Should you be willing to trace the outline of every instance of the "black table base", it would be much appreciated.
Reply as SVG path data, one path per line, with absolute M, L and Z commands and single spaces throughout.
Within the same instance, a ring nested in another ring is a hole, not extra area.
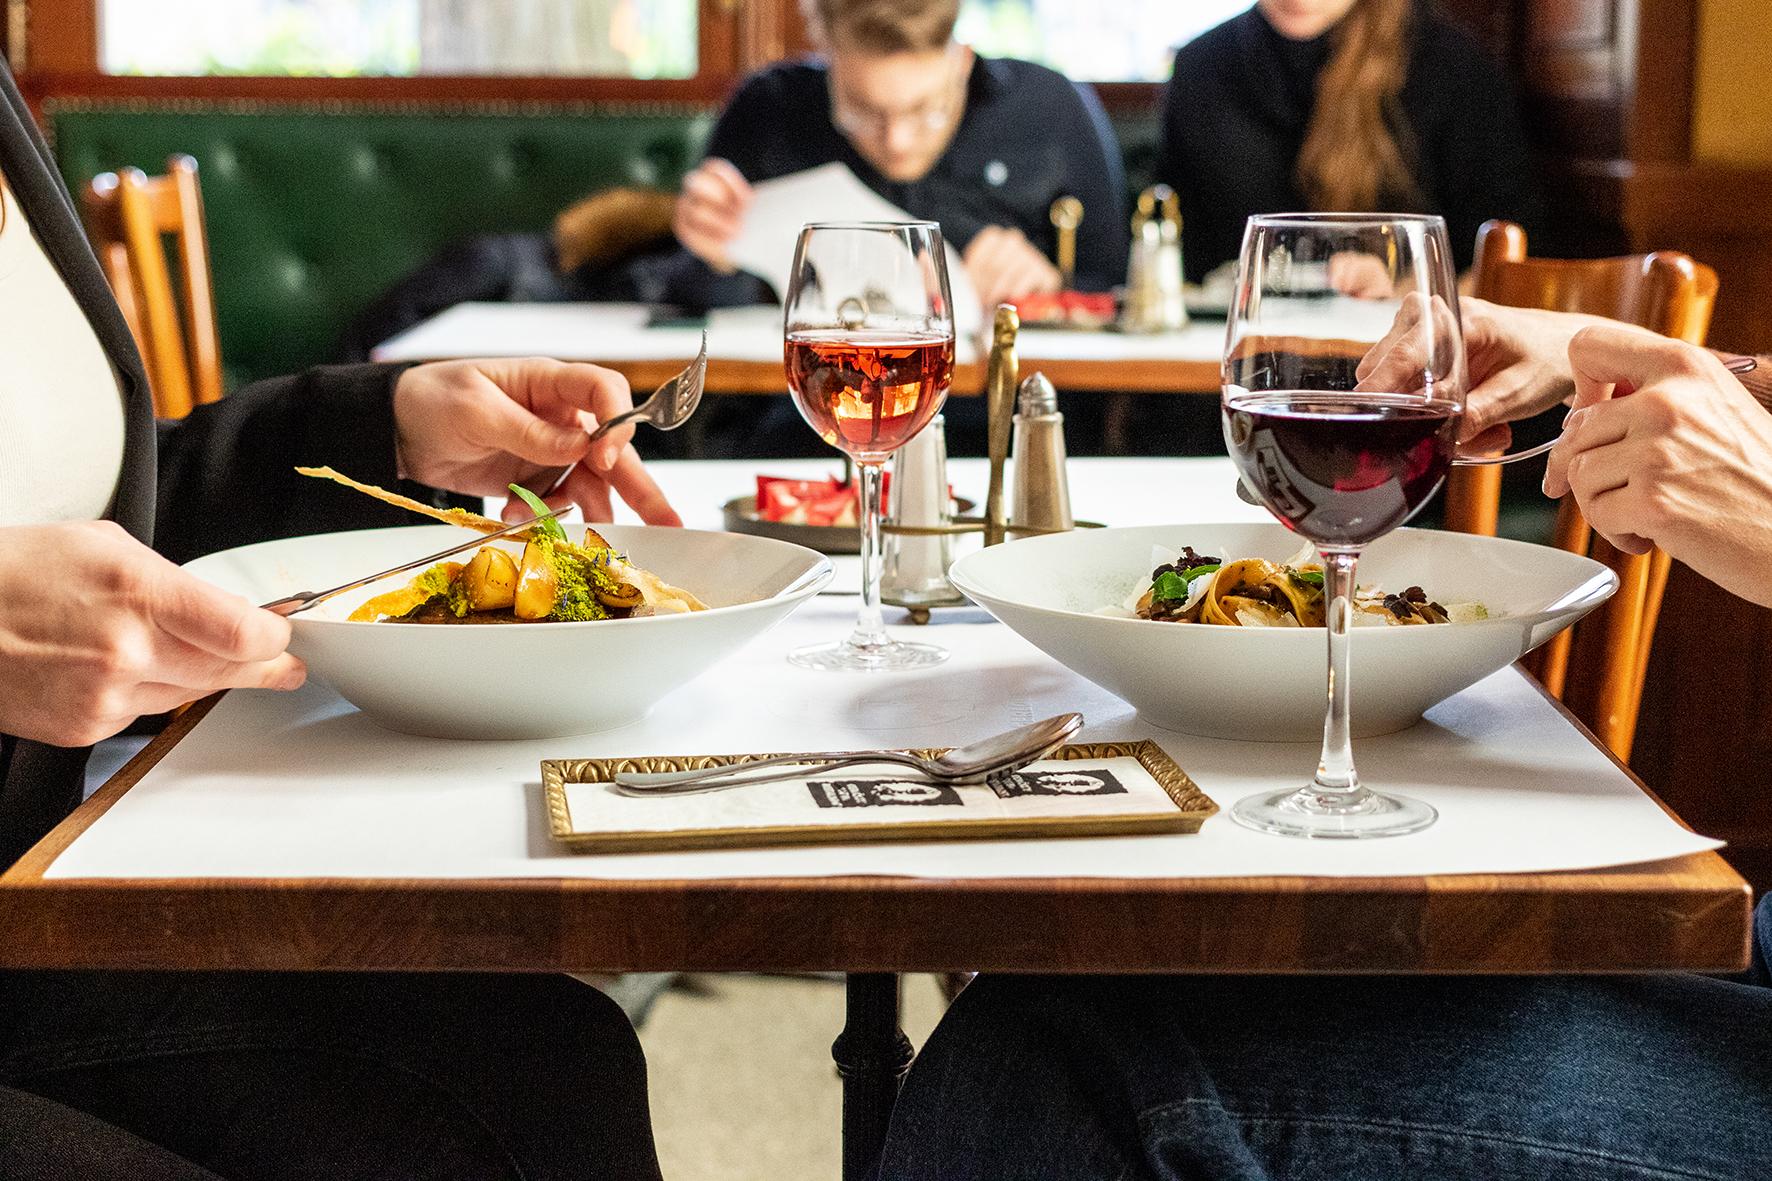
M 843 1086 L 842 1143 L 842 1181 L 871 1181 L 875 1178 L 892 1111 L 900 1086 L 915 1053 L 900 1025 L 900 980 L 895 973 L 851 973 L 846 978 L 846 1024 L 831 1048 Z

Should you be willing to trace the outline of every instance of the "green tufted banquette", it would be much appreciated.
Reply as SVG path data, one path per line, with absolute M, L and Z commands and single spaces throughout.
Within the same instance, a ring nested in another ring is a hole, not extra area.
M 198 159 L 206 209 L 221 337 L 230 386 L 330 360 L 342 325 L 381 291 L 449 241 L 487 230 L 545 230 L 563 207 L 594 190 L 620 184 L 673 188 L 698 156 L 713 118 L 696 109 L 514 106 L 453 112 L 335 104 L 299 107 L 244 103 L 115 104 L 50 101 L 45 111 L 60 168 L 76 193 L 97 173 L 129 165 L 160 173 L 169 154 L 185 151 Z

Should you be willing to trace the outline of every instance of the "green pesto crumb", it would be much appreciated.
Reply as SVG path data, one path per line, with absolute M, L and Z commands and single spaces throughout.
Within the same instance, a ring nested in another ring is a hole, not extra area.
M 452 614 L 459 618 L 465 618 L 470 612 L 472 608 L 467 594 L 465 578 L 458 578 L 450 587 L 447 594 L 447 605 Z
M 453 588 L 450 571 L 447 563 L 439 563 L 426 570 L 414 580 L 414 585 L 434 597 L 450 595 Z
M 537 546 L 553 567 L 556 578 L 556 597 L 549 619 L 559 622 L 576 622 L 608 619 L 608 611 L 595 597 L 593 580 L 596 576 L 597 564 L 589 555 L 600 551 L 586 551 L 576 546 L 545 537 L 537 537 L 530 543 Z

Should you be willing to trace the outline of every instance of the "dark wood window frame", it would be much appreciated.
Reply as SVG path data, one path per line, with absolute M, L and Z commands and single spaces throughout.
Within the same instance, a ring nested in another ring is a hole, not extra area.
M 781 56 L 798 32 L 795 0 L 700 0 L 699 70 L 691 79 L 658 79 L 510 76 L 346 77 L 342 78 L 254 76 L 192 77 L 108 75 L 98 67 L 98 0 L 6 0 L 7 57 L 27 96 L 34 101 L 64 95 L 124 99 L 165 100 L 186 99 L 315 102 L 342 101 L 432 104 L 505 101 L 555 103 L 652 102 L 707 104 L 720 102 L 742 75 L 755 65 Z
M 7 18 L 1 26 L 10 65 L 32 103 L 58 96 L 146 100 L 411 102 L 421 105 L 486 102 L 585 103 L 630 102 L 719 105 L 744 74 L 768 62 L 807 48 L 797 0 L 700 0 L 699 68 L 694 78 L 655 79 L 494 76 L 354 77 L 342 78 L 253 76 L 183 77 L 108 75 L 98 67 L 98 0 L 4 0 Z M 1141 83 L 1100 83 L 1095 87 L 1110 112 L 1154 110 L 1161 86 Z

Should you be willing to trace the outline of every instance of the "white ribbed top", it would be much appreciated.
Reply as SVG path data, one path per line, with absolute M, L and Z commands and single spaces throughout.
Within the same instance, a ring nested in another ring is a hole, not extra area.
M 89 323 L 32 232 L 18 201 L 0 177 L 0 200 L 5 206 L 0 228 L 0 526 L 98 519 L 108 512 L 119 480 L 124 446 L 124 412 L 118 379 Z

